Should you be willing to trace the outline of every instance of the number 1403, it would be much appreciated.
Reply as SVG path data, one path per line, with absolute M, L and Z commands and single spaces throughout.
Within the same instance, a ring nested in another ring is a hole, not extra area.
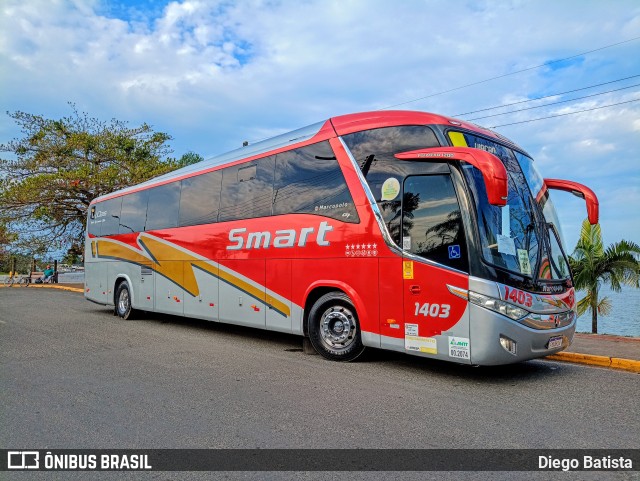
M 426 317 L 436 317 L 445 318 L 449 317 L 450 309 L 450 305 L 446 304 L 427 303 L 421 304 L 417 302 L 415 304 L 415 316 L 422 315 Z

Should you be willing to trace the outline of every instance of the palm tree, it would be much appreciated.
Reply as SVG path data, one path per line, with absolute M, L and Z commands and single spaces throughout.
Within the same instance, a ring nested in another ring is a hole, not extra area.
M 578 316 L 591 310 L 592 320 L 592 332 L 597 334 L 597 322 L 598 314 L 607 315 L 611 309 L 611 301 L 606 297 L 599 299 L 600 287 L 604 284 L 608 284 L 614 292 L 619 292 L 623 284 L 640 288 L 640 274 L 640 246 L 630 241 L 622 240 L 604 249 L 602 239 L 600 224 L 591 225 L 586 218 L 582 225 L 581 234 L 573 254 L 569 259 L 574 278 L 575 289 L 586 290 L 586 296 L 577 303 Z

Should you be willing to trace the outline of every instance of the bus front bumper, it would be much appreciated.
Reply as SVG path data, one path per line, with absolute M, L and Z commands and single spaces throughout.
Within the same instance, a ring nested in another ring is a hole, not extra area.
M 572 342 L 576 327 L 576 317 L 574 312 L 572 321 L 567 326 L 554 329 L 534 329 L 512 320 L 502 315 L 470 303 L 470 315 L 471 363 L 478 365 L 495 365 L 508 364 L 548 356 L 566 349 Z

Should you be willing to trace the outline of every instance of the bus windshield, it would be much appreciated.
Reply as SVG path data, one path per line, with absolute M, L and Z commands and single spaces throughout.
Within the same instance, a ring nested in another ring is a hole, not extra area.
M 537 170 L 532 159 L 525 155 L 518 152 L 514 152 L 520 166 L 531 191 L 532 192 L 548 226 L 548 239 L 549 243 L 548 248 L 549 255 L 541 264 L 541 270 L 539 274 L 542 279 L 556 278 L 564 279 L 569 277 L 569 269 L 566 254 L 566 246 L 559 219 L 554 205 L 552 201 L 549 189 L 544 188 L 544 182 L 542 177 Z
M 483 259 L 490 264 L 532 279 L 559 280 L 569 278 L 568 262 L 562 244 L 562 237 L 554 208 L 547 191 L 536 200 L 531 192 L 542 192 L 542 179 L 533 166 L 531 159 L 500 144 L 471 134 L 454 132 L 457 137 L 450 136 L 455 143 L 459 143 L 461 134 L 467 146 L 487 151 L 499 157 L 505 165 L 508 175 L 508 200 L 504 207 L 489 205 L 481 171 L 468 164 L 463 164 L 463 172 L 476 203 L 477 220 Z

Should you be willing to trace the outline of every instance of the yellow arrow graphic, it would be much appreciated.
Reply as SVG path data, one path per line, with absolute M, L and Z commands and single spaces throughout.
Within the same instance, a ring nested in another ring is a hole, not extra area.
M 105 239 L 97 239 L 97 256 L 101 258 L 110 258 L 147 266 L 170 280 L 181 287 L 192 296 L 198 296 L 200 291 L 194 272 L 194 266 L 243 291 L 286 316 L 290 316 L 290 307 L 271 295 L 266 295 L 263 289 L 256 288 L 251 284 L 209 262 L 159 239 L 145 234 L 139 234 L 138 241 L 145 251 L 139 250 L 124 244 Z M 190 269 L 184 268 L 186 262 L 191 265 Z
M 152 269 L 179 285 L 186 291 L 194 297 L 199 295 L 199 287 L 193 269 L 194 265 L 211 274 L 218 277 L 218 268 L 213 266 L 190 254 L 169 244 L 162 242 L 156 238 L 141 234 L 138 238 L 139 242 L 152 258 Z M 191 264 L 192 269 L 184 269 L 184 262 Z

